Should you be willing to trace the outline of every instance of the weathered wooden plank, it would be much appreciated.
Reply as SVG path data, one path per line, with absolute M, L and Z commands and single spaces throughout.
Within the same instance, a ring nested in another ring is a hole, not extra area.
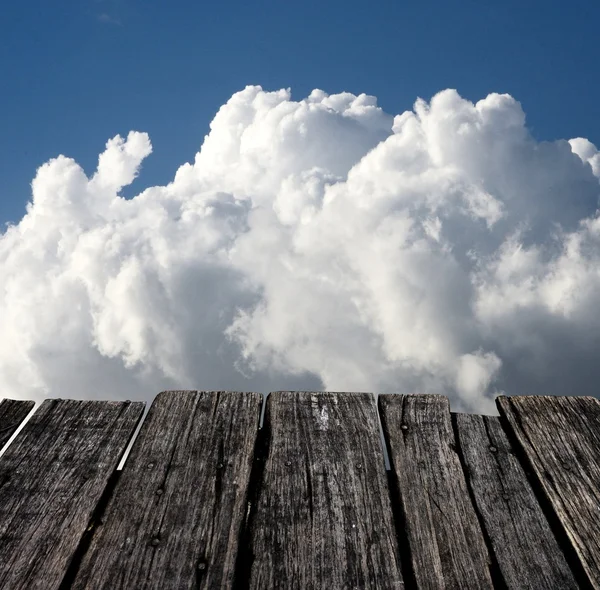
M 233 582 L 239 542 L 247 507 L 247 494 L 262 401 L 261 394 L 246 393 L 180 391 L 161 393 L 155 400 L 135 442 L 110 502 L 94 535 L 72 587 L 76 589 L 175 589 L 230 588 Z
M 526 472 L 515 455 L 498 417 L 463 414 L 455 414 L 459 446 L 466 468 L 467 480 L 493 551 L 497 565 L 507 590 L 566 590 L 579 588 L 530 484 Z
M 0 587 L 12 590 L 52 590 L 58 588 L 111 475 L 114 471 L 143 412 L 143 403 L 63 400 L 45 400 L 0 459 Z
M 397 500 L 401 505 L 410 548 L 412 568 L 418 588 L 437 590 L 446 588 L 475 589 L 492 588 L 489 554 L 469 495 L 455 441 L 447 398 L 436 395 L 381 395 L 378 400 L 385 438 L 388 444 L 391 468 L 397 481 L 399 496 Z
M 0 448 L 4 446 L 29 413 L 35 404 L 33 401 L 27 401 L 8 399 L 2 399 L 0 402 Z
M 592 587 L 600 590 L 600 403 L 596 398 L 586 397 L 522 396 L 508 397 L 502 396 L 496 399 L 499 410 L 526 457 L 540 487 L 563 528 L 572 546 Z
M 345 393 L 277 392 L 269 395 L 264 423 L 270 434 L 262 482 L 251 519 L 250 533 L 252 557 L 249 587 L 253 589 L 278 588 L 308 590 L 357 588 L 364 589 L 404 588 L 379 435 L 375 401 L 371 394 Z

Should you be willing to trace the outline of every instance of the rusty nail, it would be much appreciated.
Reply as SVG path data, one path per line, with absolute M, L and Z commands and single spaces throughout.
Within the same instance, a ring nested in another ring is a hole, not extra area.
M 208 565 L 204 562 L 200 562 L 197 567 L 198 569 L 198 570 L 202 571 L 206 570 L 207 566 Z
M 362 464 L 360 463 L 356 465 L 357 469 L 362 469 Z
M 292 462 L 288 460 L 288 461 L 285 462 L 285 465 L 288 467 L 292 465 Z

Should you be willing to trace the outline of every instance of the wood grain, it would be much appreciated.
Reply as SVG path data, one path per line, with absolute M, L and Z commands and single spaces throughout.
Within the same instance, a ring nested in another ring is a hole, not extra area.
M 500 413 L 525 456 L 543 493 L 567 536 L 591 586 L 600 590 L 600 403 L 596 398 L 588 397 L 521 396 L 508 397 L 502 396 L 496 399 Z
M 566 590 L 579 588 L 530 484 L 525 470 L 515 455 L 498 417 L 463 414 L 455 414 L 459 446 L 466 467 L 467 479 L 507 590 L 553 590 L 557 589 Z
M 0 448 L 4 446 L 29 413 L 35 404 L 33 401 L 27 401 L 8 399 L 2 399 L 0 402 Z
M 162 393 L 154 400 L 100 524 L 97 528 L 72 587 L 87 590 L 171 589 L 232 588 L 239 541 L 246 511 L 247 494 L 262 401 L 262 395 L 249 393 L 178 391 Z
M 470 499 L 461 464 L 456 448 L 447 398 L 435 395 L 383 395 L 378 398 L 384 434 L 388 445 L 391 467 L 396 479 L 400 498 L 396 499 L 402 508 L 410 549 L 412 567 L 418 588 L 435 590 L 455 588 L 466 589 L 492 588 L 489 555 L 476 513 Z
M 341 393 L 279 392 L 269 395 L 264 423 L 269 432 L 269 444 L 260 491 L 252 517 L 250 534 L 252 555 L 249 587 L 253 589 L 278 588 L 305 590 L 364 588 L 396 589 L 404 587 L 379 434 L 375 402 L 371 394 Z
M 143 403 L 62 400 L 45 400 L 0 459 L 0 587 L 12 590 L 52 590 L 59 587 L 109 478 L 114 471 L 143 412 Z

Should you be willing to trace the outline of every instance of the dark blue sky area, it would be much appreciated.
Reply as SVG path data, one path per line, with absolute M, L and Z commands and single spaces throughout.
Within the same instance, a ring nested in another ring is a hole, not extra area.
M 149 132 L 155 149 L 136 184 L 127 191 L 132 194 L 149 185 L 168 182 L 182 162 L 193 160 L 216 110 L 236 91 L 251 83 L 270 89 L 291 87 L 294 98 L 302 98 L 316 86 L 330 93 L 345 91 L 374 94 L 387 112 L 398 113 L 411 108 L 417 96 L 428 99 L 438 91 L 450 87 L 474 101 L 492 92 L 509 92 L 522 103 L 534 135 L 541 140 L 583 136 L 600 145 L 600 109 L 598 71 L 600 3 L 592 1 L 475 2 L 471 0 L 422 2 L 333 0 L 216 2 L 129 0 L 34 0 L 27 2 L 4 2 L 0 22 L 0 68 L 3 89 L 0 95 L 0 223 L 20 220 L 30 193 L 29 184 L 40 164 L 61 153 L 75 158 L 91 175 L 107 138 L 133 129 Z

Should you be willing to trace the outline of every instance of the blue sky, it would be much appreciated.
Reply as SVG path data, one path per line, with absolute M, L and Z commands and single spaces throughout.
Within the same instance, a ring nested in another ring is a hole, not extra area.
M 0 390 L 7 395 L 147 398 L 161 389 L 389 391 L 426 391 L 451 396 L 455 409 L 493 413 L 496 393 L 594 394 L 600 374 L 600 214 L 600 125 L 597 72 L 600 5 L 596 2 L 397 2 L 314 1 L 202 2 L 137 0 L 34 0 L 4 4 L 0 24 L 1 117 L 0 168 L 0 224 L 23 222 L 0 236 Z M 89 181 L 72 160 L 56 159 L 37 173 L 32 214 L 23 217 L 37 168 L 62 153 L 74 159 L 91 178 L 101 157 L 98 174 Z M 360 93 L 378 97 L 379 110 Z
M 154 148 L 137 182 L 126 190 L 133 194 L 145 186 L 168 182 L 181 162 L 192 160 L 217 109 L 236 91 L 251 83 L 270 89 L 291 87 L 293 96 L 300 99 L 316 86 L 330 93 L 345 91 L 375 95 L 383 109 L 394 114 L 410 108 L 417 96 L 428 99 L 439 90 L 455 87 L 462 96 L 476 101 L 491 92 L 507 92 L 522 102 L 531 131 L 540 140 L 582 136 L 600 144 L 600 102 L 598 98 L 597 62 L 600 4 L 591 1 L 486 3 L 468 0 L 417 2 L 302 1 L 205 2 L 136 0 L 33 1 L 4 3 L 0 23 L 0 67 L 3 91 L 0 95 L 0 222 L 19 221 L 30 194 L 29 185 L 38 166 L 59 153 L 72 156 L 91 174 L 107 139 L 133 129 L 149 132 Z

